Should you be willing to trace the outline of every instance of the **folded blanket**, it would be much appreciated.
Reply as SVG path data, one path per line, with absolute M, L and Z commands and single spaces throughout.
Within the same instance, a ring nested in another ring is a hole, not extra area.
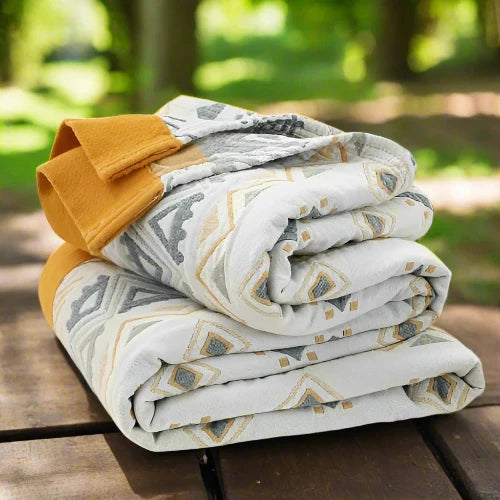
M 68 120 L 60 127 L 49 162 L 40 167 L 37 174 L 41 203 L 54 230 L 69 243 L 50 258 L 40 284 L 40 298 L 45 315 L 88 382 L 122 431 L 138 444 L 156 451 L 211 446 L 274 436 L 299 434 L 459 410 L 484 390 L 480 360 L 448 334 L 431 326 L 444 308 L 451 272 L 432 252 L 414 241 L 427 232 L 432 220 L 432 204 L 413 183 L 416 165 L 411 153 L 390 140 L 364 133 L 346 132 L 298 115 L 263 116 L 224 104 L 182 96 L 170 102 L 155 115 L 138 115 L 88 120 Z
M 376 422 L 396 420 L 450 412 L 460 409 L 481 393 L 484 383 L 480 361 L 472 352 L 447 333 L 431 325 L 435 315 L 427 311 L 404 323 L 389 328 L 371 329 L 344 338 L 341 330 L 318 335 L 284 336 L 254 330 L 220 313 L 210 311 L 176 291 L 70 247 L 66 244 L 52 255 L 43 272 L 40 289 L 48 290 L 55 279 L 59 282 L 53 298 L 54 327 L 57 335 L 90 386 L 123 433 L 133 441 L 149 450 L 162 451 L 214 446 L 250 440 L 338 429 Z
M 122 230 L 96 237 L 95 233 L 127 212 L 131 195 L 117 203 L 115 194 L 106 194 L 118 208 L 109 216 L 96 214 L 96 220 L 82 221 L 94 207 L 94 184 L 88 186 L 88 176 L 79 177 L 75 164 L 80 158 L 65 158 L 75 149 L 55 158 L 72 166 L 62 167 L 63 181 L 54 180 L 54 192 L 61 193 L 68 184 L 70 189 L 59 205 L 49 206 L 45 191 L 40 194 L 50 222 L 64 239 L 137 273 L 163 283 L 210 308 L 257 329 L 287 335 L 322 332 L 346 324 L 346 331 L 395 325 L 427 309 L 439 314 L 445 301 L 450 275 L 447 267 L 428 250 L 412 242 L 426 232 L 432 221 L 432 206 L 424 194 L 412 186 L 416 166 L 410 153 L 390 140 L 364 133 L 344 133 L 320 122 L 293 115 L 262 116 L 230 106 L 182 96 L 168 103 L 159 113 L 174 137 L 160 141 L 178 141 L 179 147 L 169 145 L 167 157 L 151 162 L 152 177 L 164 187 L 162 199 L 150 193 L 136 214 L 119 223 Z M 72 124 L 99 176 L 111 169 L 102 162 L 85 128 Z M 76 221 L 77 228 L 92 224 L 90 234 L 73 238 L 60 228 L 66 221 L 55 220 L 65 208 Z M 59 152 L 68 125 L 64 125 L 54 148 Z M 130 166 L 122 162 L 122 180 L 137 162 Z M 146 149 L 142 144 L 133 144 L 134 151 Z M 83 185 L 82 201 L 74 198 Z M 136 126 L 147 130 L 144 120 Z

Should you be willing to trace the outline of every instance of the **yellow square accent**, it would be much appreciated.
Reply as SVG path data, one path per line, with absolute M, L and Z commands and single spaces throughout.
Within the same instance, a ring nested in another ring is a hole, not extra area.
M 301 235 L 304 241 L 306 241 L 310 239 L 310 235 L 308 231 L 303 231 Z
M 177 423 L 172 423 L 174 424 L 171 424 L 169 428 L 172 429 L 178 428 L 181 425 Z
M 265 352 L 261 351 L 256 351 L 255 354 L 258 355 L 265 355 Z
M 319 335 L 315 336 L 315 343 L 323 343 L 324 341 L 324 335 Z
M 327 198 L 324 198 L 320 200 L 320 207 L 323 208 L 328 204 L 328 202 Z
M 310 302 L 309 305 L 312 306 L 317 306 L 318 304 L 318 302 L 316 301 L 312 301 L 314 302 Z
M 406 200 L 406 204 L 410 206 L 414 206 L 415 204 L 413 200 L 408 200 L 410 199 Z
M 348 328 L 350 329 L 347 329 L 343 330 L 343 336 L 348 336 L 352 335 L 352 329 Z
M 336 212 L 336 208 L 332 208 L 329 213 L 332 214 L 334 214 Z
M 280 358 L 279 362 L 281 367 L 283 368 L 289 366 L 289 361 L 285 356 L 284 358 Z
M 419 382 L 419 378 L 413 378 L 409 380 L 409 384 L 414 384 L 418 382 Z
M 343 401 L 342 404 L 343 409 L 349 409 L 353 407 L 353 405 L 351 401 Z
M 207 423 L 211 421 L 211 417 L 209 416 L 204 416 L 206 417 L 202 417 L 200 422 L 203 423 Z
M 332 309 L 325 312 L 325 318 L 328 320 L 333 318 L 334 316 L 334 310 Z
M 352 311 L 356 311 L 358 308 L 358 302 L 357 300 L 355 301 L 350 302 L 350 310 Z
M 424 218 L 427 219 L 429 218 L 430 214 L 430 212 L 426 212 L 428 211 L 424 212 Z
M 315 406 L 313 407 L 314 413 L 319 414 L 323 414 L 324 412 L 324 408 L 320 406 Z
M 312 361 L 318 360 L 317 354 L 314 352 L 311 352 L 307 353 L 307 358 L 311 361 Z
M 283 246 L 283 250 L 287 252 L 291 252 L 292 250 L 292 248 L 290 244 L 288 243 Z
M 412 270 L 414 266 L 414 262 L 408 262 L 405 267 L 406 272 L 407 271 L 411 271 Z
M 307 206 L 302 206 L 300 209 L 300 214 L 301 216 L 306 214 L 307 210 Z
M 429 273 L 433 273 L 436 269 L 436 266 L 432 265 L 429 265 L 426 269 L 425 271 Z

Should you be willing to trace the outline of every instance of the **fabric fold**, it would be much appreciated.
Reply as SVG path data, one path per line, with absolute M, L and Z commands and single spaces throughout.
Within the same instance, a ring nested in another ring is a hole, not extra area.
M 167 156 L 179 149 L 180 143 L 173 135 L 160 117 L 152 115 L 123 115 L 116 117 L 65 120 L 59 128 L 53 146 L 50 160 L 37 168 L 37 182 L 40 201 L 49 222 L 56 233 L 62 238 L 78 247 L 95 255 L 100 255 L 101 248 L 139 217 L 153 204 L 158 202 L 164 190 L 163 184 L 150 170 L 149 165 L 152 161 Z
M 320 335 L 312 335 L 305 331 L 299 336 L 276 335 L 252 329 L 220 313 L 211 311 L 174 290 L 97 258 L 75 265 L 58 286 L 53 305 L 55 332 L 92 389 L 123 433 L 137 444 L 156 452 L 216 446 L 255 439 L 324 431 L 383 421 L 389 421 L 457 411 L 483 392 L 484 382 L 480 362 L 474 354 L 449 334 L 433 326 L 434 315 L 426 311 L 401 324 L 359 331 L 353 328 L 352 335 L 345 337 L 343 329 L 333 329 Z M 56 252 L 47 265 L 46 272 L 58 269 L 64 255 Z
M 256 439 L 326 431 L 384 421 L 392 421 L 460 410 L 485 390 L 480 359 L 448 333 L 434 326 L 446 300 L 452 273 L 440 259 L 417 241 L 432 224 L 433 208 L 427 196 L 414 183 L 416 163 L 409 151 L 389 139 L 362 132 L 346 132 L 303 116 L 289 114 L 265 116 L 225 104 L 181 95 L 158 110 L 152 129 L 149 117 L 135 139 L 135 119 L 121 119 L 115 135 L 105 132 L 114 119 L 100 121 L 89 139 L 87 125 L 67 121 L 56 141 L 52 160 L 38 169 L 40 199 L 54 230 L 68 242 L 48 260 L 42 276 L 39 293 L 42 309 L 68 353 L 121 431 L 135 443 L 155 452 L 215 446 Z M 143 151 L 137 141 L 149 144 Z

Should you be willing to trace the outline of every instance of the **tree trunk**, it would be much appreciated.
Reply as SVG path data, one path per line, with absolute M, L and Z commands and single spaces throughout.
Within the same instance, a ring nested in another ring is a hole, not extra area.
M 375 53 L 375 65 L 379 77 L 383 79 L 399 81 L 406 80 L 412 77 L 412 73 L 408 64 L 408 56 L 411 41 L 416 32 L 417 26 L 417 6 L 418 2 L 413 0 L 379 0 L 380 12 L 380 26 L 377 38 L 377 45 Z
M 139 0 L 137 4 L 137 58 L 138 66 L 136 75 L 137 83 L 138 110 L 152 112 L 175 93 L 194 93 L 193 74 L 197 64 L 197 47 L 195 14 L 198 0 Z

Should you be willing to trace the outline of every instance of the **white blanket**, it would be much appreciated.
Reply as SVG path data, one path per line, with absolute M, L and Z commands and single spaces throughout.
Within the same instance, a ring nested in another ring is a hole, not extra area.
M 123 433 L 138 444 L 155 452 L 213 446 L 263 438 L 325 431 L 384 421 L 390 421 L 457 411 L 483 392 L 484 382 L 480 361 L 472 352 L 447 333 L 430 325 L 435 316 L 427 311 L 395 327 L 372 329 L 344 337 L 341 330 L 315 335 L 285 336 L 256 331 L 219 313 L 210 311 L 175 291 L 98 259 L 80 265 L 69 273 L 58 288 L 54 303 L 55 331 L 86 380 Z
M 432 204 L 413 183 L 416 165 L 410 153 L 393 141 L 364 133 L 345 133 L 325 124 L 297 115 L 263 116 L 226 105 L 182 96 L 167 104 L 159 113 L 184 147 L 150 166 L 166 186 L 163 199 L 104 248 L 102 253 L 111 263 L 96 258 L 73 269 L 59 286 L 54 303 L 54 330 L 122 432 L 140 445 L 156 451 L 213 446 L 254 439 L 315 432 L 456 411 L 483 392 L 484 382 L 479 359 L 450 335 L 432 326 L 444 307 L 451 275 L 443 262 L 415 240 L 426 233 L 432 221 Z

